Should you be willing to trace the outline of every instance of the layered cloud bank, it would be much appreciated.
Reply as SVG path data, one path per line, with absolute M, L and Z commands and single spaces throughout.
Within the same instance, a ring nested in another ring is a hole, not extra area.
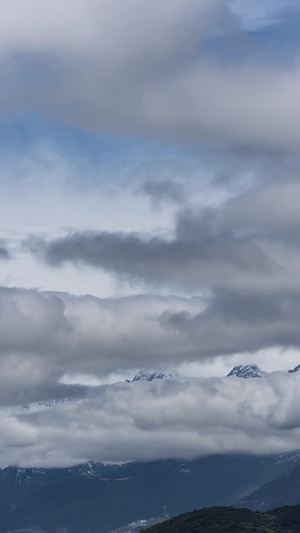
M 170 306 L 159 312 L 152 318 L 166 334 L 182 340 L 186 352 L 180 354 L 183 359 L 190 361 L 212 356 L 255 351 L 280 346 L 284 348 L 293 347 L 299 349 L 299 306 L 300 302 L 298 266 L 300 259 L 298 227 L 298 207 L 299 185 L 296 179 L 277 177 L 237 195 L 216 207 L 199 208 L 195 206 L 180 211 L 175 218 L 174 237 L 166 239 L 159 236 L 146 237 L 138 233 L 112 232 L 77 232 L 62 238 L 51 240 L 32 238 L 25 243 L 33 255 L 53 268 L 61 267 L 66 264 L 78 265 L 82 268 L 91 267 L 107 272 L 138 286 L 159 290 L 166 287 L 171 291 L 181 290 L 187 294 L 203 294 L 198 299 L 201 309 L 183 307 L 176 311 Z M 176 353 L 171 350 L 168 355 L 170 363 L 174 365 L 177 361 Z M 162 350 L 160 359 L 166 362 Z
M 114 372 L 130 370 L 141 367 L 164 366 L 179 364 L 185 358 L 195 360 L 200 356 L 196 338 L 188 343 L 186 335 L 164 326 L 160 319 L 164 313 L 179 312 L 199 313 L 203 306 L 202 300 L 173 297 L 146 296 L 117 299 L 101 299 L 90 296 L 76 297 L 61 293 L 40 292 L 33 290 L 1 289 L 0 294 L 1 339 L 0 350 L 0 403 L 15 404 L 46 399 L 69 394 L 69 390 L 64 390 L 59 384 L 66 374 L 71 375 L 89 374 L 100 378 Z
M 244 296 L 239 293 L 219 292 L 214 298 L 192 298 L 145 296 L 116 299 L 101 299 L 89 296 L 76 297 L 61 293 L 40 292 L 32 290 L 1 289 L 0 294 L 1 339 L 0 350 L 0 401 L 2 405 L 8 405 L 79 394 L 81 390 L 64 388 L 63 383 L 71 382 L 65 376 L 79 376 L 73 383 L 85 384 L 84 375 L 102 379 L 114 373 L 126 375 L 138 368 L 177 368 L 183 363 L 199 363 L 215 357 L 257 351 L 267 348 L 280 346 L 288 348 L 292 345 L 299 350 L 299 318 L 296 312 L 299 307 L 298 297 L 294 294 L 279 301 L 272 297 Z
M 122 383 L 94 388 L 91 398 L 83 400 L 72 400 L 50 406 L 37 406 L 9 409 L 2 408 L 0 412 L 0 426 L 1 432 L 0 464 L 19 464 L 25 466 L 64 466 L 90 460 L 109 462 L 171 458 L 182 458 L 189 459 L 212 453 L 276 453 L 299 449 L 300 419 L 297 407 L 299 403 L 299 376 L 276 373 L 261 379 L 244 380 L 239 378 L 175 379 L 154 382 Z
M 219 355 L 224 350 L 235 354 L 238 348 L 248 349 L 279 340 L 280 332 L 274 322 L 246 316 L 247 305 L 242 304 L 230 317 L 221 307 L 218 314 L 207 309 L 205 299 L 149 296 L 102 300 L 94 297 L 76 297 L 60 293 L 2 289 L 0 295 L 1 322 L 0 393 L 0 463 L 27 466 L 62 466 L 87 460 L 117 462 L 175 457 L 187 459 L 210 453 L 274 453 L 298 449 L 300 422 L 297 409 L 299 394 L 299 374 L 273 373 L 262 379 L 245 380 L 237 378 L 177 378 L 159 382 L 123 383 L 93 387 L 76 384 L 84 381 L 84 376 L 101 378 L 113 372 L 129 372 L 133 367 L 156 365 L 165 368 L 185 362 L 198 362 L 212 355 Z M 291 342 L 291 318 L 281 325 L 283 329 L 281 343 L 286 337 Z M 45 407 L 44 401 L 56 398 L 69 400 Z M 297 325 L 295 317 L 294 340 L 296 345 Z M 272 312 L 279 313 L 270 301 Z

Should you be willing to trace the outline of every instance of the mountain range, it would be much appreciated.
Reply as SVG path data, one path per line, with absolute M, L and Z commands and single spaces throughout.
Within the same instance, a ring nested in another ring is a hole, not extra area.
M 229 505 L 264 511 L 280 505 L 300 504 L 300 451 L 277 455 L 213 455 L 196 459 L 192 461 L 168 460 L 139 463 L 135 462 L 123 464 L 106 464 L 90 462 L 68 468 L 33 468 L 3 467 L 0 471 L 0 533 L 22 530 L 30 525 L 46 533 L 104 533 L 121 528 L 120 533 L 124 533 L 124 525 L 128 524 L 126 531 L 137 532 L 139 528 L 164 519 L 168 514 L 172 516 L 205 507 Z M 268 374 L 255 365 L 242 365 L 232 369 L 227 378 L 258 379 L 267 378 Z M 138 382 L 180 378 L 178 374 L 152 371 L 141 369 L 131 381 L 130 386 Z M 70 398 L 22 406 L 17 409 L 38 411 L 52 406 L 59 402 L 70 402 Z M 286 374 L 294 374 L 300 370 L 297 366 Z
M 142 381 L 152 381 L 157 380 L 172 379 L 180 377 L 178 373 L 174 372 L 164 373 L 166 372 L 157 371 L 153 370 L 141 369 L 134 377 L 131 381 L 131 382 Z M 130 380 L 127 381 L 130 382 Z
M 268 372 L 262 370 L 255 364 L 246 364 L 233 367 L 226 377 L 237 377 L 246 379 L 251 378 L 260 378 L 268 376 Z M 176 372 L 169 372 L 169 373 L 158 371 L 153 370 L 141 369 L 134 377 L 132 380 L 127 380 L 127 382 L 146 381 L 160 380 L 167 379 L 175 379 L 181 376 Z M 300 370 L 300 364 L 295 367 L 284 372 L 284 373 L 293 374 Z
M 266 373 L 262 371 L 261 370 L 257 365 L 243 365 L 239 366 L 235 366 L 227 375 L 227 377 L 237 377 L 246 379 L 251 378 L 262 378 Z
M 254 510 L 265 511 L 277 507 L 285 505 L 294 505 L 300 503 L 300 466 L 297 466 L 296 468 L 289 472 L 283 474 L 270 482 L 264 484 L 246 497 L 240 500 L 236 505 L 240 507 L 246 507 Z
M 198 508 L 219 505 L 229 505 L 242 500 L 265 483 L 270 482 L 300 466 L 300 452 L 272 456 L 222 455 L 204 457 L 191 461 L 179 461 L 171 460 L 142 463 L 129 463 L 121 465 L 107 465 L 96 463 L 89 463 L 70 468 L 58 469 L 21 469 L 9 467 L 0 470 L 0 532 L 5 533 L 34 526 L 47 533 L 56 533 L 63 528 L 64 533 L 105 533 L 135 521 L 159 517 L 168 514 L 172 516 Z
M 260 378 L 268 376 L 268 372 L 261 370 L 257 365 L 253 364 L 247 364 L 245 365 L 235 366 L 227 375 L 227 377 L 237 377 L 246 379 L 253 378 Z M 297 365 L 294 369 L 289 369 L 283 373 L 294 374 L 300 370 L 300 365 Z

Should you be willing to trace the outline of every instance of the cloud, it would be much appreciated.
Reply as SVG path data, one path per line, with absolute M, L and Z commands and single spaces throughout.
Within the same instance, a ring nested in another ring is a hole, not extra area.
M 57 385 L 67 375 L 77 375 L 84 374 L 101 378 L 113 372 L 130 371 L 143 367 L 151 368 L 175 366 L 184 359 L 188 349 L 184 337 L 180 338 L 177 332 L 171 333 L 162 327 L 158 318 L 162 312 L 184 310 L 188 312 L 199 312 L 204 305 L 202 299 L 171 297 L 146 296 L 111 299 L 101 299 L 90 296 L 76 297 L 62 293 L 39 292 L 35 290 L 5 289 L 1 288 L 0 293 L 0 404 L 17 404 L 69 395 L 69 389 L 72 395 L 77 394 L 79 390 Z M 193 347 L 194 357 L 198 359 L 198 350 Z
M 300 185 L 296 174 L 296 170 L 287 163 L 284 176 L 276 179 L 272 179 L 272 172 L 265 184 L 260 184 L 253 188 L 245 194 L 241 195 L 235 199 L 228 202 L 223 217 L 223 223 L 228 227 L 237 227 L 242 231 L 250 231 L 259 232 L 281 243 L 289 242 L 295 245 L 298 243 L 298 232 L 297 228 L 300 221 L 299 211 L 297 208 L 297 201 L 300 191 Z
M 11 255 L 4 243 L 0 240 L 0 260 L 5 261 L 11 259 Z
M 90 265 L 108 271 L 133 282 L 141 282 L 172 287 L 182 287 L 188 290 L 200 290 L 217 285 L 229 284 L 238 285 L 251 284 L 259 278 L 271 276 L 274 265 L 265 252 L 263 247 L 260 243 L 246 237 L 240 237 L 232 232 L 215 231 L 206 225 L 207 221 L 204 216 L 202 225 L 200 220 L 192 221 L 189 216 L 183 215 L 178 221 L 175 239 L 168 241 L 159 237 L 150 237 L 146 239 L 135 233 L 130 234 L 101 232 L 88 232 L 76 233 L 49 242 L 33 237 L 25 242 L 33 254 L 42 259 L 52 266 L 59 266 L 67 262 Z
M 89 400 L 87 387 L 77 385 L 131 373 L 142 367 L 172 369 L 230 355 L 244 357 L 271 349 L 300 348 L 299 233 L 298 182 L 300 117 L 297 89 L 300 81 L 299 42 L 292 51 L 285 46 L 279 61 L 276 31 L 284 32 L 294 16 L 278 13 L 265 33 L 260 24 L 256 35 L 244 32 L 245 22 L 223 0 L 73 0 L 49 1 L 27 0 L 22 18 L 17 0 L 0 1 L 0 81 L 3 118 L 29 111 L 93 132 L 108 132 L 122 136 L 151 137 L 196 145 L 196 158 L 171 150 L 162 158 L 161 149 L 150 147 L 151 162 L 136 147 L 120 162 L 117 147 L 104 162 L 90 160 L 87 164 L 78 157 L 69 162 L 59 150 L 39 146 L 29 155 L 4 157 L 1 174 L 4 201 L 1 215 L 7 240 L 0 242 L 0 259 L 9 260 L 12 249 L 19 257 L 7 271 L 9 285 L 38 285 L 51 278 L 50 286 L 109 293 L 114 282 L 127 294 L 143 290 L 199 296 L 191 297 L 149 295 L 107 298 L 13 288 L 0 291 L 0 464 L 64 465 L 89 459 L 112 461 L 194 456 L 212 452 L 275 452 L 298 448 L 299 430 L 297 376 L 272 376 L 260 383 L 223 380 L 184 380 L 142 385 L 123 384 L 98 388 Z M 49 409 L 24 410 L 16 405 L 66 397 L 74 399 Z M 164 211 L 154 218 L 146 200 L 131 193 L 143 182 L 139 192 L 158 205 L 164 201 Z M 213 145 L 216 160 L 209 162 L 212 152 L 199 155 L 199 143 Z M 182 183 L 191 169 L 193 198 Z M 220 170 L 213 184 L 205 174 L 217 166 Z M 230 192 L 217 190 L 221 182 L 230 186 Z M 75 228 L 62 237 L 60 226 Z M 34 235 L 20 246 L 25 233 Z M 109 157 L 117 162 L 106 170 Z M 257 45 L 263 45 L 261 54 L 256 53 Z
M 213 295 L 200 298 L 163 297 L 146 295 L 115 299 L 101 299 L 90 296 L 76 297 L 63 293 L 40 292 L 35 290 L 0 289 L 0 405 L 12 405 L 85 394 L 86 388 L 66 383 L 81 383 L 80 375 L 103 381 L 110 374 L 133 374 L 137 368 L 157 368 L 175 370 L 184 363 L 196 363 L 221 356 L 255 352 L 274 347 L 288 348 L 293 347 L 299 350 L 300 344 L 299 328 L 300 312 L 300 293 L 270 295 L 266 293 L 217 290 Z M 78 380 L 70 380 L 70 376 L 78 376 Z
M 0 7 L 1 84 L 6 116 L 19 111 L 28 110 L 46 114 L 87 130 L 113 132 L 118 134 L 152 136 L 182 142 L 201 143 L 260 151 L 281 151 L 298 150 L 300 122 L 297 90 L 300 74 L 298 56 L 293 57 L 292 69 L 276 62 L 276 54 L 271 51 L 262 58 L 253 57 L 256 41 L 252 34 L 253 44 L 237 62 L 223 57 L 224 46 L 209 45 L 215 38 L 225 38 L 234 42 L 234 50 L 241 50 L 249 41 L 249 35 L 243 32 L 243 22 L 237 14 L 231 11 L 226 2 L 219 0 L 166 0 L 162 3 L 154 0 L 150 3 L 145 0 L 125 0 L 121 3 L 110 0 L 76 0 L 70 13 L 69 1 L 51 2 L 47 0 L 42 11 L 37 0 L 27 0 L 23 19 L 18 18 L 19 2 L 4 0 Z
M 151 180 L 145 182 L 137 191 L 139 194 L 143 194 L 149 197 L 152 202 L 154 207 L 159 206 L 163 202 L 173 202 L 180 205 L 185 202 L 185 191 L 183 186 L 179 183 L 173 180 L 157 181 Z
M 242 193 L 216 207 L 184 210 L 177 215 L 175 222 L 175 234 L 174 238 L 148 237 L 135 233 L 107 232 L 81 232 L 50 241 L 35 239 L 29 241 L 32 252 L 51 266 L 57 267 L 67 263 L 91 266 L 112 273 L 120 280 L 125 279 L 138 286 L 155 287 L 180 290 L 190 294 L 202 294 L 200 310 L 183 308 L 175 311 L 170 308 L 156 314 L 156 318 L 166 335 L 177 335 L 185 345 L 185 352 L 181 355 L 184 361 L 189 362 L 227 354 L 250 353 L 273 347 L 299 348 L 300 342 L 298 327 L 300 315 L 299 270 L 300 250 L 299 241 L 298 182 L 293 176 L 285 179 L 277 176 Z
M 275 374 L 265 379 L 246 381 L 238 378 L 182 379 L 148 383 L 120 384 L 98 387 L 90 399 L 65 402 L 47 408 L 19 409 L 2 409 L 0 413 L 0 464 L 18 464 L 22 466 L 63 466 L 89 460 L 112 462 L 174 458 L 190 459 L 202 455 L 217 453 L 277 453 L 298 449 L 299 443 L 300 420 L 297 408 L 299 401 L 299 376 Z
M 256 184 L 219 205 L 207 207 L 193 207 L 181 210 L 176 216 L 173 233 L 169 232 L 168 238 L 151 233 L 148 237 L 136 232 L 74 231 L 64 237 L 51 240 L 30 237 L 25 244 L 36 257 L 55 267 L 70 263 L 74 265 L 88 265 L 113 274 L 119 279 L 129 281 L 137 286 L 160 287 L 191 292 L 224 290 L 276 294 L 298 292 L 298 266 L 300 258 L 300 246 L 298 226 L 300 222 L 298 204 L 299 184 L 294 175 L 295 168 L 285 165 L 288 176 L 275 176 Z
M 265 232 L 242 229 L 229 223 L 225 226 L 227 220 L 220 209 L 183 210 L 177 217 L 175 229 L 175 237 L 168 240 L 161 237 L 145 237 L 137 233 L 105 232 L 90 231 L 73 233 L 64 237 L 48 241 L 33 236 L 24 243 L 36 257 L 56 268 L 68 262 L 79 265 L 89 265 L 114 274 L 121 279 L 129 280 L 133 283 L 184 289 L 190 291 L 199 291 L 218 287 L 237 288 L 249 288 L 253 286 L 283 284 L 288 282 L 287 275 L 284 269 L 287 265 L 287 257 L 284 257 L 284 264 L 279 263 L 282 258 L 282 250 L 274 247 Z
M 300 293 L 295 294 L 279 293 L 273 294 L 263 293 L 253 290 L 253 292 L 229 291 L 218 289 L 209 301 L 205 310 L 197 315 L 192 315 L 186 312 L 171 313 L 167 312 L 161 315 L 161 324 L 170 331 L 178 331 L 197 344 L 197 340 L 200 347 L 199 352 L 203 357 L 238 353 L 245 352 L 252 353 L 264 348 L 280 346 L 288 348 L 293 346 L 300 348 L 300 338 L 297 324 L 300 317 Z

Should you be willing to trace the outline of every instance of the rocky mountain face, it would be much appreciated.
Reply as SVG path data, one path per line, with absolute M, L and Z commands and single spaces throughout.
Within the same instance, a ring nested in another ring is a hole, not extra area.
M 298 466 L 290 472 L 285 473 L 273 480 L 263 485 L 238 502 L 236 505 L 240 507 L 246 507 L 255 510 L 264 511 L 285 505 L 294 505 L 300 503 L 300 466 Z
M 239 366 L 235 366 L 228 374 L 227 377 L 237 377 L 246 379 L 253 378 L 261 378 L 266 374 L 256 365 L 243 365 Z
M 178 378 L 180 374 L 176 373 L 166 373 L 152 370 L 142 369 L 133 377 L 132 382 L 142 381 L 146 381 L 161 380 Z
M 253 364 L 244 365 L 236 366 L 227 374 L 227 377 L 236 377 L 248 379 L 249 378 L 258 378 L 267 377 L 268 373 L 260 369 L 257 365 Z M 289 369 L 288 371 L 284 371 L 284 373 L 292 374 L 297 373 L 300 369 L 300 364 L 293 369 Z
M 300 369 L 300 364 L 298 365 L 293 369 L 288 370 L 288 373 L 295 373 L 299 371 Z

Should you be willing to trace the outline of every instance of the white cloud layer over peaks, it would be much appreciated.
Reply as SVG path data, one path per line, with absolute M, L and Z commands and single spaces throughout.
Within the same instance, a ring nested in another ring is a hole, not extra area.
M 235 50 L 250 39 L 243 32 L 241 19 L 231 11 L 226 0 L 122 0 L 75 0 L 70 8 L 70 0 L 45 0 L 42 4 L 36 0 L 26 0 L 22 17 L 19 16 L 20 3 L 16 0 L 3 0 L 0 5 L 0 50 L 2 99 L 6 101 L 4 115 L 20 110 L 35 110 L 90 130 L 109 131 L 126 134 L 140 134 L 191 142 L 206 142 L 219 145 L 242 146 L 261 151 L 299 149 L 300 115 L 298 110 L 299 60 L 295 59 L 291 68 L 253 59 L 227 62 L 222 55 L 222 43 L 209 54 L 209 44 L 215 39 L 233 39 Z
M 214 453 L 277 453 L 299 449 L 300 432 L 299 401 L 299 376 L 276 373 L 262 379 L 243 380 L 238 378 L 174 379 L 158 382 L 121 383 L 97 388 L 90 399 L 69 401 L 48 407 L 34 406 L 30 408 L 4 409 L 0 410 L 0 464 L 18 464 L 24 466 L 64 466 L 90 460 L 109 462 L 171 458 L 181 458 L 190 459 L 202 455 Z

